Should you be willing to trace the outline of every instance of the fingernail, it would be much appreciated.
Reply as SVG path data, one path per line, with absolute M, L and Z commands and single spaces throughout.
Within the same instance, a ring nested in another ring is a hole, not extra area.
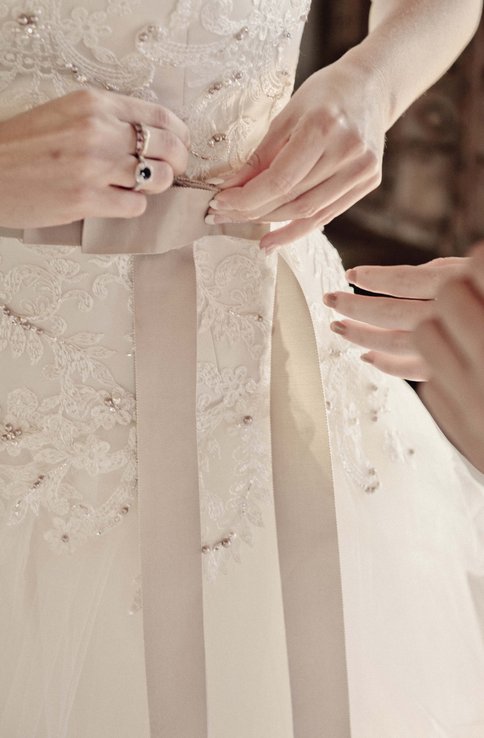
M 374 362 L 372 358 L 367 354 L 365 354 L 360 357 L 362 361 L 363 361 L 369 364 L 373 364 Z
M 213 177 L 215 178 L 207 179 L 206 182 L 208 184 L 216 186 L 221 185 L 226 181 L 222 178 L 221 178 Z
M 208 214 L 205 218 L 205 223 L 210 225 L 219 224 L 225 224 L 237 222 L 237 221 L 224 215 Z
M 330 327 L 332 331 L 338 334 L 343 335 L 346 333 L 346 326 L 343 322 L 339 321 L 335 321 L 330 324 Z
M 350 283 L 354 283 L 356 276 L 356 270 L 354 269 L 348 269 L 345 273 L 346 280 Z
M 331 307 L 335 307 L 337 303 L 337 296 L 333 293 L 328 293 L 323 296 L 323 301 L 326 306 Z

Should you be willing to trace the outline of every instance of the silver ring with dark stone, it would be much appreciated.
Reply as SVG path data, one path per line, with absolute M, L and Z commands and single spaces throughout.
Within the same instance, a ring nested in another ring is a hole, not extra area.
M 137 155 L 137 159 L 138 161 L 135 172 L 135 184 L 132 189 L 135 191 L 139 191 L 144 189 L 145 185 L 150 182 L 153 176 L 153 170 L 144 157 L 140 155 Z

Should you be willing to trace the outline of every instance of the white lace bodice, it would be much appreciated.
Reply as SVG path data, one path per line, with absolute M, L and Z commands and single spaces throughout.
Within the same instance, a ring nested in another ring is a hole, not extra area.
M 193 143 L 189 174 L 195 176 L 239 166 L 264 133 L 270 120 L 287 99 L 292 88 L 301 34 L 310 0 L 181 0 L 157 3 L 153 0 L 88 0 L 80 6 L 75 0 L 24 0 L 0 4 L 0 115 L 4 117 L 86 85 L 91 85 L 157 101 L 173 110 L 189 124 Z
M 136 454 L 131 257 L 90 257 L 68 247 L 32 247 L 5 238 L 0 241 L 0 502 L 11 534 L 41 517 L 39 530 L 50 547 L 57 552 L 73 552 L 88 538 L 103 534 L 124 519 L 134 503 L 136 486 Z M 289 97 L 293 82 L 301 33 L 308 12 L 309 0 L 166 0 L 89 0 L 81 6 L 70 0 L 28 0 L 0 4 L 0 117 L 4 118 L 87 84 L 160 102 L 186 119 L 191 131 L 192 147 L 189 174 L 201 177 L 239 167 L 267 130 L 270 120 Z M 263 524 L 259 504 L 266 497 L 270 478 L 270 452 L 265 424 L 268 412 L 268 351 L 274 263 L 265 261 L 255 246 L 233 242 L 231 249 L 200 243 L 196 248 L 200 324 L 198 422 L 203 541 L 214 543 L 236 524 L 239 535 L 229 554 L 237 557 L 239 540 L 251 541 L 251 526 Z M 223 473 L 232 476 L 227 499 L 220 499 L 213 486 L 221 458 L 232 459 Z M 241 349 L 220 361 L 212 349 L 213 340 L 225 352 L 231 343 Z M 221 559 L 211 551 L 205 559 L 209 569 Z M 263 419 L 262 425 L 242 421 L 244 417 Z

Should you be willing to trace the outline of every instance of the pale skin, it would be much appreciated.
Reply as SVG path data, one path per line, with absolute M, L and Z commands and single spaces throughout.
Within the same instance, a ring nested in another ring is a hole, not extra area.
M 386 132 L 408 106 L 446 71 L 468 42 L 476 29 L 482 9 L 481 0 L 467 0 L 457 3 L 453 0 L 374 0 L 370 21 L 370 32 L 365 40 L 332 65 L 314 74 L 300 87 L 284 110 L 274 119 L 265 138 L 246 164 L 235 176 L 225 180 L 221 192 L 212 201 L 207 220 L 211 223 L 248 221 L 263 222 L 291 222 L 265 235 L 260 246 L 268 251 L 291 242 L 328 223 L 379 185 L 381 178 L 381 169 Z
M 444 432 L 478 470 L 484 473 L 484 244 L 474 250 L 472 257 L 454 257 L 437 259 L 420 266 L 361 266 L 347 271 L 348 281 L 366 290 L 379 293 L 378 297 L 358 295 L 346 292 L 327 293 L 323 302 L 346 317 L 331 323 L 331 329 L 352 343 L 369 350 L 361 358 L 384 372 L 398 377 L 424 382 L 419 388 L 419 395 Z
M 434 260 L 419 266 L 400 265 L 396 266 L 359 266 L 345 273 L 350 283 L 369 292 L 378 293 L 378 297 L 359 295 L 348 292 L 337 292 L 324 295 L 324 303 L 345 317 L 331 323 L 331 329 L 349 341 L 365 349 L 361 359 L 374 365 L 383 372 L 409 380 L 424 381 L 430 377 L 430 369 L 424 358 L 416 348 L 414 341 L 414 331 L 417 325 L 435 313 L 435 300 L 442 286 L 451 278 L 460 276 L 467 268 L 467 258 L 449 257 Z
M 414 99 L 436 80 L 459 54 L 474 32 L 482 9 L 480 0 L 374 0 L 368 37 L 336 63 L 310 77 L 271 126 L 263 142 L 247 164 L 233 179 L 227 181 L 208 217 L 237 220 L 292 221 L 289 225 L 263 237 L 260 247 L 270 249 L 296 239 L 330 221 L 380 183 L 385 132 Z M 87 217 L 137 217 L 145 211 L 148 196 L 168 189 L 175 174 L 184 172 L 187 160 L 188 133 L 184 124 L 164 107 L 106 92 L 82 90 L 0 123 L 0 227 L 21 228 L 61 224 Z M 153 135 L 148 157 L 155 176 L 145 194 L 131 191 L 135 175 L 134 134 L 129 124 L 138 121 L 148 125 Z
M 443 286 L 439 293 L 433 318 L 424 322 L 416 329 L 415 344 L 430 368 L 430 380 L 420 388 L 420 396 L 436 420 L 449 438 L 479 471 L 484 473 L 484 247 L 481 246 L 469 262 L 464 273 Z
M 145 211 L 148 196 L 165 191 L 172 183 L 174 175 L 183 173 L 188 163 L 189 132 L 186 125 L 171 112 L 159 105 L 108 92 L 85 89 L 65 96 L 0 123 L 0 225 L 9 228 L 26 228 L 58 225 L 89 217 L 137 217 Z M 146 158 L 153 171 L 152 179 L 143 192 L 133 192 L 137 162 L 135 155 L 135 133 L 131 123 L 141 121 L 149 128 L 150 136 Z

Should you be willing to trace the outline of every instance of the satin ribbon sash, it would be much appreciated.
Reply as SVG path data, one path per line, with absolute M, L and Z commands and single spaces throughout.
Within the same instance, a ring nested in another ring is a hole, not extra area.
M 223 235 L 258 240 L 268 231 L 268 226 L 252 224 L 237 224 L 207 225 L 204 220 L 213 192 L 192 187 L 173 187 L 160 195 L 149 197 L 145 213 L 140 217 L 131 219 L 113 218 L 91 218 L 61 226 L 20 230 L 0 228 L 0 236 L 18 238 L 27 244 L 38 245 L 69 245 L 81 246 L 83 252 L 94 254 L 162 254 L 182 248 L 205 236 Z
M 88 219 L 63 226 L 18 231 L 0 228 L 0 236 L 19 238 L 28 244 L 80 246 L 88 254 L 135 254 L 134 278 L 136 395 L 137 399 L 140 548 L 143 590 L 143 618 L 148 700 L 152 738 L 208 738 L 203 608 L 203 592 L 200 541 L 201 536 L 196 427 L 196 362 L 197 328 L 196 287 L 193 242 L 204 236 L 226 236 L 259 241 L 269 226 L 251 224 L 206 225 L 204 219 L 213 192 L 191 187 L 174 187 L 159 196 L 149 197 L 147 211 L 137 219 Z M 318 678 L 318 670 L 328 666 L 317 662 L 318 642 L 322 637 L 318 617 L 309 618 L 305 639 L 301 639 L 297 602 L 302 600 L 310 607 L 316 605 L 315 593 L 321 590 L 317 577 L 322 567 L 333 566 L 335 577 L 339 577 L 339 561 L 335 534 L 333 555 L 318 556 L 318 551 L 312 551 L 312 567 L 304 582 L 293 583 L 294 563 L 308 557 L 306 538 L 290 534 L 291 521 L 298 515 L 304 530 L 304 517 L 312 536 L 325 536 L 324 520 L 318 528 L 314 505 L 305 506 L 304 499 L 287 497 L 278 501 L 279 546 L 283 548 L 280 561 L 291 670 L 295 738 L 327 738 L 318 704 L 300 699 L 307 685 Z M 344 734 L 329 738 L 350 738 Z

